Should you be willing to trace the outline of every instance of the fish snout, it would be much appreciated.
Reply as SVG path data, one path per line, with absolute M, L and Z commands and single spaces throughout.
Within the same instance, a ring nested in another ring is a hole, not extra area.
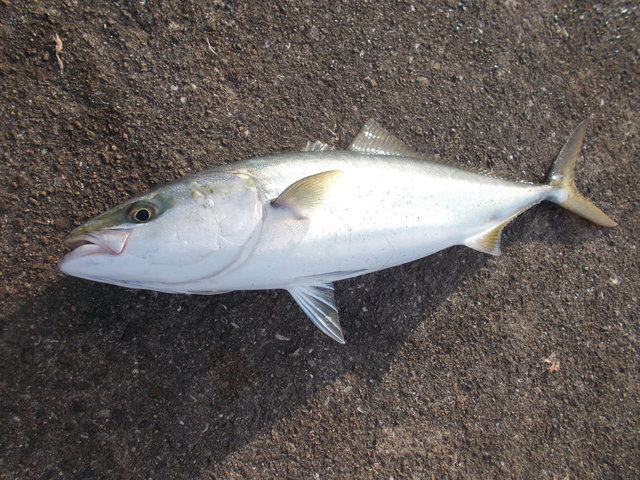
M 88 232 L 80 230 L 74 231 L 64 239 L 65 245 L 74 251 L 79 249 L 84 246 L 89 246 L 92 253 L 104 253 L 114 255 L 118 255 L 123 251 L 130 234 L 130 230 L 106 230 L 94 232 Z

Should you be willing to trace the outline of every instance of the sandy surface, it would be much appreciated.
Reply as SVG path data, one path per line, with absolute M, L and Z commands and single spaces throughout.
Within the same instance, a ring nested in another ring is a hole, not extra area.
M 0 479 L 381 478 L 640 478 L 638 327 L 638 138 L 640 11 L 629 1 L 566 7 L 569 2 L 348 2 L 264 2 L 264 6 L 234 1 L 27 2 L 2 0 L 0 7 L 0 230 L 0 361 Z M 568 133 L 584 118 L 592 119 L 577 179 L 582 190 L 621 224 L 615 229 L 598 228 L 553 205 L 540 205 L 520 217 L 505 232 L 503 256 L 493 258 L 459 246 L 402 267 L 337 284 L 337 297 L 348 345 L 337 345 L 315 329 L 285 292 L 243 292 L 199 298 L 130 290 L 63 277 L 55 268 L 65 250 L 61 239 L 74 226 L 141 191 L 187 173 L 257 155 L 300 149 L 309 138 L 345 147 L 370 116 L 416 148 L 454 162 L 521 179 L 541 182 Z M 54 34 L 62 40 L 62 51 L 55 52 Z

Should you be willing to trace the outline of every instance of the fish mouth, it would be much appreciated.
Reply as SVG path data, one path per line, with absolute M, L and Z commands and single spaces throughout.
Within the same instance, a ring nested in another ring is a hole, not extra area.
M 123 230 L 108 230 L 106 231 L 87 233 L 73 233 L 64 239 L 64 244 L 72 250 L 72 251 L 66 255 L 65 260 L 69 260 L 99 254 L 103 254 L 115 256 L 122 253 L 126 245 L 130 232 Z

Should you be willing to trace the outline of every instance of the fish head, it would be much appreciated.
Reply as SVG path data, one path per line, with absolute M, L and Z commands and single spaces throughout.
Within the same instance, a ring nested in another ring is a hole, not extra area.
M 191 292 L 191 284 L 217 276 L 246 257 L 255 242 L 262 223 L 263 203 L 251 177 L 241 174 L 211 174 L 186 177 L 158 189 L 136 197 L 98 216 L 73 230 L 65 239 L 65 244 L 72 249 L 59 264 L 60 271 L 69 275 L 110 284 L 170 292 Z

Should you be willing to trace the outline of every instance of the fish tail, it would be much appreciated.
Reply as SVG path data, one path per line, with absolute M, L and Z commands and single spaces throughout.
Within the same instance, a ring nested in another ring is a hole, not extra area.
M 547 179 L 547 185 L 555 187 L 550 193 L 547 199 L 596 224 L 607 227 L 613 227 L 618 224 L 610 218 L 594 204 L 580 193 L 576 187 L 574 170 L 576 162 L 580 154 L 587 125 L 586 119 L 575 130 L 570 136 L 556 158 Z

